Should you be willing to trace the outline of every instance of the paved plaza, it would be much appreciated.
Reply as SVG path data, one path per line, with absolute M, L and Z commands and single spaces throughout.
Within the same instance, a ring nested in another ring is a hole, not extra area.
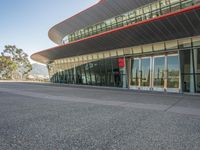
M 199 150 L 200 146 L 200 95 L 193 96 L 189 95 L 177 94 L 153 93 L 149 92 L 140 92 L 125 90 L 79 86 L 63 86 L 50 84 L 34 83 L 0 82 L 0 150 L 78 150 Z

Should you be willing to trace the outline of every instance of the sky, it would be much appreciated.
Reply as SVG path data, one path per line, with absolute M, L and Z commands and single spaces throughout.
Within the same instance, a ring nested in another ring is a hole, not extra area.
M 23 49 L 29 56 L 34 53 L 48 48 L 56 46 L 48 37 L 48 31 L 51 27 L 60 22 L 91 6 L 98 2 L 98 0 L 0 0 L 0 52 L 3 50 L 5 45 L 15 45 L 19 48 Z M 32 59 L 31 62 L 35 62 Z

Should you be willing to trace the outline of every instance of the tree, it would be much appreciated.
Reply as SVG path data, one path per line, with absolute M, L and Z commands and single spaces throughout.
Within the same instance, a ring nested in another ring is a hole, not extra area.
M 18 49 L 16 46 L 12 45 L 6 45 L 5 48 L 2 53 L 1 52 L 2 57 L 6 57 L 10 58 L 10 62 L 11 60 L 12 62 L 16 67 L 13 68 L 12 73 L 13 75 L 14 71 L 16 74 L 16 72 L 20 74 L 21 78 L 25 78 L 32 69 L 32 66 L 28 58 L 28 56 L 22 49 Z
M 0 56 L 0 78 L 3 79 L 12 79 L 12 73 L 17 69 L 17 65 L 8 57 L 2 56 Z

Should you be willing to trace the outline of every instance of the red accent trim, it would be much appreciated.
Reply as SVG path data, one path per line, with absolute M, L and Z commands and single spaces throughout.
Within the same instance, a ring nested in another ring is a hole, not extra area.
M 121 27 L 108 31 L 94 35 L 75 41 L 62 45 L 47 49 L 48 50 L 40 51 L 43 52 L 47 51 L 57 48 L 65 47 L 65 46 L 77 43 L 83 41 L 94 38 L 98 37 L 115 32 L 125 29 L 140 25 L 145 24 L 147 24 L 154 21 L 158 20 L 162 20 L 167 18 L 173 16 L 183 13 L 198 9 L 200 9 L 200 5 L 196 5 L 194 6 L 193 6 L 179 10 L 180 11 L 173 12 L 163 15 L 159 16 L 155 18 L 150 18 L 152 19 L 145 20 L 132 24 L 122 27 Z M 40 53 L 39 51 L 38 53 Z M 36 52 L 35 54 L 37 54 Z

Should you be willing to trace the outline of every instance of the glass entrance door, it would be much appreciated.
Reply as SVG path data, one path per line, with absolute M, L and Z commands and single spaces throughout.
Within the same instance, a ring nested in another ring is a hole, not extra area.
M 179 92 L 180 80 L 180 72 L 179 59 L 178 55 L 170 55 L 172 56 L 167 56 L 167 91 L 172 92 Z
M 154 66 L 153 73 L 153 89 L 157 91 L 164 91 L 165 81 L 165 56 L 157 56 L 159 57 L 154 57 L 154 63 L 153 61 L 154 65 L 152 66 Z
M 142 58 L 141 61 L 141 81 L 140 79 L 141 83 L 140 88 L 143 90 L 150 90 L 151 73 L 151 58 L 149 57 L 145 57 L 147 58 Z
M 132 65 L 131 70 L 132 68 L 131 75 L 131 87 L 132 89 L 151 90 L 158 91 L 179 92 L 180 90 L 180 73 L 179 58 L 178 54 L 170 54 L 168 55 L 164 55 L 148 57 L 136 58 L 135 57 L 132 61 Z
M 139 83 L 140 77 L 140 60 L 137 58 L 133 59 L 132 62 L 131 69 L 132 67 L 131 71 L 132 69 L 131 74 L 131 88 L 136 89 L 140 88 L 139 87 L 140 81 Z

